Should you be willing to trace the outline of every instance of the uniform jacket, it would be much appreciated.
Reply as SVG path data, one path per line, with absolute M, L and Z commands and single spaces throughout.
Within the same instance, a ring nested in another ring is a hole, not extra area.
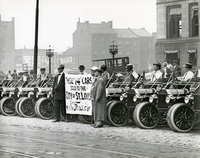
M 193 78 L 194 77 L 194 73 L 191 71 L 187 71 L 189 72 L 185 72 L 185 74 L 183 76 L 182 81 L 188 81 L 188 80 Z
M 65 99 L 65 75 L 66 74 L 62 73 L 58 84 L 58 75 L 55 76 L 53 86 L 52 92 L 54 99 L 56 99 L 60 100 Z
M 181 76 L 181 67 L 177 65 L 175 66 L 174 67 L 174 71 L 173 69 L 175 77 Z
M 98 77 L 96 81 L 93 89 L 92 90 L 92 96 L 93 94 L 92 98 L 94 98 L 94 121 L 103 121 L 105 120 L 106 104 L 106 90 L 104 81 L 102 77 Z
M 151 80 L 152 82 L 157 81 L 162 77 L 162 71 L 160 70 L 156 70 L 158 71 L 153 71 L 152 74 Z
M 105 83 L 106 86 L 110 78 L 110 74 L 106 71 L 102 74 L 102 77 Z

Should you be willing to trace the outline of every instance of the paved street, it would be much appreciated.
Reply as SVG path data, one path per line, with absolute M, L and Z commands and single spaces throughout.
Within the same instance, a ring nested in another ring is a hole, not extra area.
M 200 151 L 184 148 L 177 148 L 157 145 L 153 144 L 143 143 L 128 141 L 124 141 L 111 138 L 103 138 L 87 136 L 83 136 L 72 134 L 68 134 L 60 132 L 52 132 L 41 130 L 36 130 L 18 127 L 4 126 L 0 126 L 0 157 L 6 158 L 13 157 L 28 157 L 32 158 L 43 157 L 60 157 L 78 158 L 79 157 L 91 158 L 98 157 L 96 158 L 107 157 L 115 157 L 119 158 L 124 157 L 139 157 L 143 158 L 148 157 L 187 157 L 200 157 Z
M 166 140 L 166 129 L 158 130 L 141 130 L 138 128 L 131 128 L 135 133 L 138 138 L 133 139 L 134 132 L 130 134 L 130 140 L 126 139 L 127 135 L 126 131 L 130 131 L 129 127 L 116 128 L 107 126 L 101 129 L 94 129 L 89 125 L 85 125 L 79 122 L 69 123 L 62 122 L 60 123 L 52 123 L 52 120 L 42 120 L 38 118 L 32 118 L 10 117 L 0 116 L 0 157 L 4 158 L 8 158 L 12 157 L 16 158 L 27 157 L 31 158 L 48 157 L 56 157 L 61 158 L 65 157 L 74 158 L 99 158 L 104 157 L 109 158 L 136 157 L 140 158 L 151 157 L 160 157 L 165 158 L 170 157 L 187 158 L 189 157 L 200 158 L 200 150 L 198 147 L 198 141 L 194 141 L 199 138 L 199 130 L 193 130 L 191 134 L 171 133 L 172 137 L 167 140 L 166 143 L 162 143 L 162 140 L 156 142 L 150 141 L 144 141 L 144 137 L 152 138 L 152 134 L 153 133 L 156 135 L 161 131 L 164 135 L 160 139 Z M 179 136 L 185 136 L 185 146 L 177 145 L 177 141 L 180 144 Z M 111 132 L 112 128 L 112 132 L 110 137 L 105 134 L 99 134 L 103 131 Z M 117 133 L 123 129 L 125 135 Z M 43 127 L 34 122 L 39 122 L 44 125 Z M 171 145 L 167 142 L 174 142 L 174 145 Z M 55 129 L 53 130 L 47 127 L 51 126 Z M 189 141 L 187 135 L 191 137 L 191 141 Z M 138 130 L 142 135 L 138 135 Z M 194 144 L 189 147 L 190 143 Z M 67 130 L 63 128 L 67 126 Z M 87 133 L 88 129 L 91 133 Z M 20 122 L 24 125 L 18 123 Z M 156 139 L 156 137 L 152 139 Z

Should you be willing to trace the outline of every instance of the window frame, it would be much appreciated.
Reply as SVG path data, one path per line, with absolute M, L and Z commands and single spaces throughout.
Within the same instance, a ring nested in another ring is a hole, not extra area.
M 189 36 L 192 37 L 199 37 L 199 22 L 198 25 L 198 34 L 193 33 L 193 28 L 194 30 L 193 26 L 194 28 L 193 23 L 193 19 L 191 19 L 191 15 L 192 7 L 194 6 L 198 6 L 198 9 L 199 7 L 198 2 L 194 2 L 196 3 L 190 3 L 189 6 L 189 17 L 188 15 L 189 19 Z M 199 18 L 199 9 L 198 10 L 198 20 Z
M 170 31 L 170 20 L 169 22 L 170 16 L 169 17 L 170 11 L 170 9 L 180 8 L 181 10 L 181 5 L 175 5 L 171 6 L 167 6 L 166 11 L 166 29 L 167 27 L 166 31 L 167 39 L 176 38 L 181 38 L 181 34 L 179 32 L 178 36 L 172 37 L 171 38 Z M 181 17 L 180 18 L 182 23 L 182 11 L 180 15 Z M 177 30 L 180 31 L 180 28 Z M 175 14 L 177 16 L 179 15 L 177 13 L 177 15 Z M 175 18 L 177 19 L 179 18 Z M 182 29 L 182 26 L 181 27 Z M 175 29 L 176 31 L 176 28 Z

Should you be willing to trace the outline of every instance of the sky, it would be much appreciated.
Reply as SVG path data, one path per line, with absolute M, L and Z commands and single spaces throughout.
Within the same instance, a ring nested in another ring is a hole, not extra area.
M 113 28 L 129 28 L 136 29 L 145 28 L 149 33 L 156 32 L 156 0 L 39 0 L 39 23 L 38 46 L 39 49 L 47 49 L 51 44 L 51 48 L 55 50 L 54 51 L 59 53 L 64 51 L 73 46 L 73 39 L 72 35 L 76 29 L 76 25 L 80 17 L 80 22 L 90 21 L 88 23 L 97 23 L 112 21 L 113 23 Z M 22 49 L 25 47 L 29 49 L 34 49 L 35 23 L 35 16 L 36 0 L 0 0 L 0 12 L 2 21 L 11 21 L 13 16 L 15 19 L 15 49 Z

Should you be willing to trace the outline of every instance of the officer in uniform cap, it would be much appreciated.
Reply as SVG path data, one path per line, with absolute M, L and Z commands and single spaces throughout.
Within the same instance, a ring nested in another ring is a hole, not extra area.
M 40 69 L 40 74 L 39 78 L 40 82 L 39 80 L 39 85 L 37 86 L 42 87 L 48 80 L 48 74 L 45 73 L 46 69 L 43 67 L 41 68 Z
M 134 71 L 133 70 L 134 65 L 130 63 L 131 64 L 127 64 L 126 68 L 127 74 L 129 76 L 125 77 L 126 82 L 125 80 L 125 83 L 128 82 L 128 86 L 131 87 L 132 87 L 132 82 L 135 81 L 137 80 L 135 79 L 137 79 L 139 75 Z
M 80 72 L 80 75 L 88 74 L 83 70 L 85 70 L 85 66 L 84 65 L 80 65 L 78 68 Z
M 28 70 L 25 70 L 22 77 L 22 83 L 23 81 L 22 86 L 22 87 L 26 87 L 24 86 L 28 85 L 30 78 L 30 76 L 28 74 Z
M 191 70 L 192 68 L 192 64 L 190 62 L 186 63 L 185 65 L 183 65 L 185 72 L 181 81 L 187 81 L 192 78 L 193 78 L 194 74 Z
M 154 69 L 153 73 L 152 71 L 151 81 L 154 82 L 162 78 L 161 64 L 159 62 L 155 62 L 154 64 L 153 62 Z

